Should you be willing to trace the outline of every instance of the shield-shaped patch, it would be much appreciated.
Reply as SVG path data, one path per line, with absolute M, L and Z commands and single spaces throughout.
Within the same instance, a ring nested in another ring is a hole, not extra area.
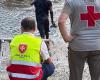
M 20 44 L 19 46 L 19 50 L 22 54 L 23 53 L 27 50 L 27 45 L 25 44 Z

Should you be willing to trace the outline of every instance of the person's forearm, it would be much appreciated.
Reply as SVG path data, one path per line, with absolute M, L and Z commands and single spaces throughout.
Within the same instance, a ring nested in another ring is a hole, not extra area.
M 58 24 L 60 32 L 65 42 L 68 42 L 68 36 L 69 36 L 66 28 L 64 23 L 63 22 L 59 22 Z
M 65 42 L 69 42 L 72 41 L 73 37 L 69 34 L 68 33 L 66 26 L 65 28 L 66 24 L 65 26 L 66 22 L 67 18 L 68 20 L 68 15 L 66 15 L 66 14 L 62 12 L 59 18 L 58 23 L 59 29 L 63 38 Z

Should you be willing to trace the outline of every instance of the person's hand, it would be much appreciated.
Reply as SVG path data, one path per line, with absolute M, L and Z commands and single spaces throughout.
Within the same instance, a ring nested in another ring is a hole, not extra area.
M 66 42 L 70 42 L 77 36 L 68 35 L 67 34 L 65 41 Z

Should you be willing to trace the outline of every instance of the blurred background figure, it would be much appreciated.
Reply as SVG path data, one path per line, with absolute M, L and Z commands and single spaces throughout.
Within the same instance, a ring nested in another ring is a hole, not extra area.
M 34 0 L 31 5 L 34 5 L 35 7 L 36 19 L 37 23 L 37 27 L 40 33 L 41 38 L 49 39 L 49 14 L 50 12 L 51 20 L 52 25 L 56 25 L 55 24 L 53 19 L 53 16 L 52 3 L 50 0 Z M 57 26 L 53 26 L 55 27 Z

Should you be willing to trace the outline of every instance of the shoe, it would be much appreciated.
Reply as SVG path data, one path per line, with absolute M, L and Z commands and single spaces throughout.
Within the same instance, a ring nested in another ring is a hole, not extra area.
M 57 28 L 56 24 L 53 24 L 49 27 L 52 28 Z

